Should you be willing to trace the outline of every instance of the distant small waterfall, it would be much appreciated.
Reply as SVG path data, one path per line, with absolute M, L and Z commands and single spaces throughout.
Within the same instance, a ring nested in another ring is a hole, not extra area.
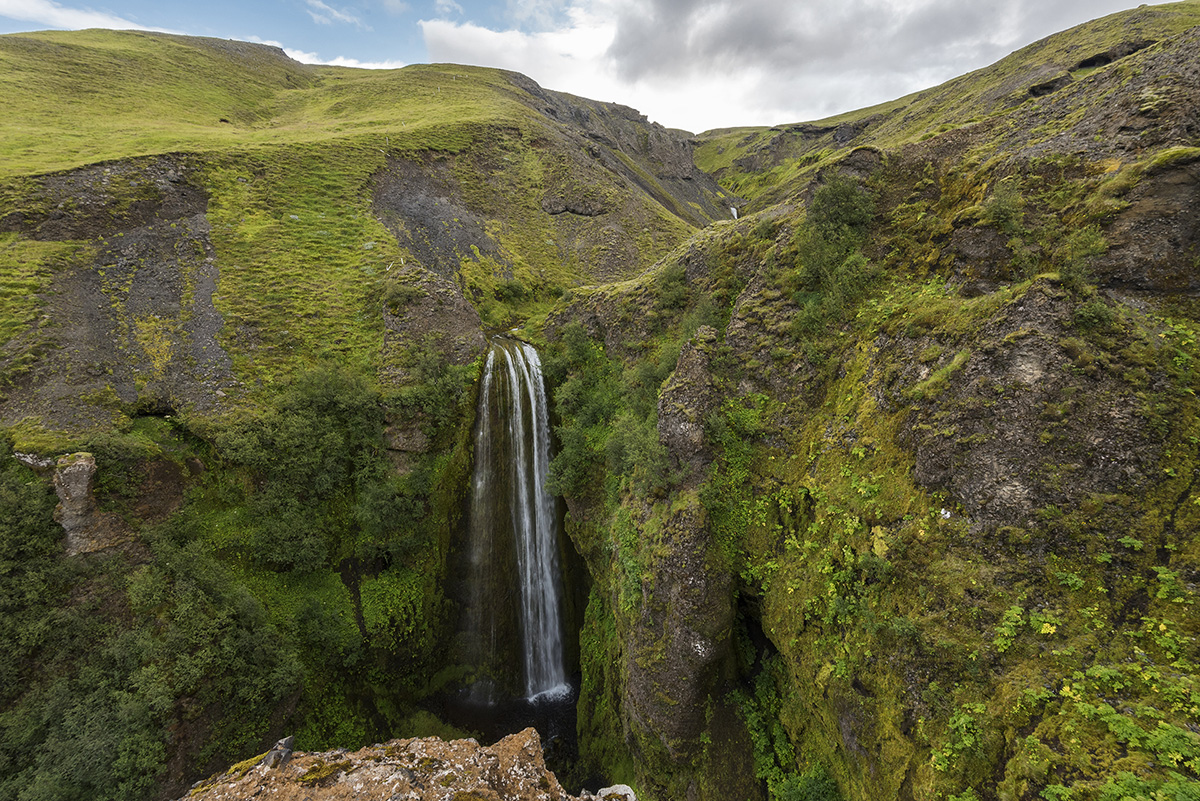
M 547 402 L 539 357 L 532 346 L 513 340 L 496 337 L 487 357 L 479 401 L 469 538 L 470 599 L 466 627 L 477 662 L 494 678 L 480 685 L 483 696 L 495 696 L 497 676 L 516 668 L 500 663 L 519 656 L 524 697 L 531 700 L 570 692 L 564 658 L 561 572 L 558 547 L 556 503 L 545 487 L 550 455 L 550 434 Z M 520 643 L 508 642 L 516 635 Z

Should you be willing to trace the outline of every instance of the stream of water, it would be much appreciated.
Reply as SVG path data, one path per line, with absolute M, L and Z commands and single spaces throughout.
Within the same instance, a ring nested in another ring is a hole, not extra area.
M 500 469 L 509 469 L 509 510 L 517 563 L 525 698 L 532 700 L 544 696 L 562 695 L 569 692 L 564 661 L 561 612 L 561 572 L 559 564 L 555 500 L 546 489 L 550 452 L 549 416 L 540 361 L 534 347 L 514 340 L 495 339 L 488 363 L 503 361 L 503 367 L 489 368 L 487 382 L 497 376 L 507 390 L 496 393 L 501 401 L 500 419 L 507 419 L 507 439 L 512 453 Z M 485 465 L 476 469 L 476 492 L 487 481 L 482 475 L 492 470 Z M 493 525 L 501 525 L 503 521 L 493 520 Z
M 463 610 L 459 642 L 465 663 L 472 666 L 476 676 L 461 701 L 471 726 L 495 734 L 520 724 L 559 729 L 558 719 L 573 729 L 573 692 L 565 659 L 563 582 L 559 548 L 560 527 L 556 499 L 545 490 L 551 446 L 549 411 L 538 353 L 532 346 L 512 339 L 496 337 L 488 354 L 480 389 L 470 516 L 463 560 Z

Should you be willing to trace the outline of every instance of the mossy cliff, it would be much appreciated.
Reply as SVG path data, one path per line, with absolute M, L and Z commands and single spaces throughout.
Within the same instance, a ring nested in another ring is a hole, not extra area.
M 93 32 L 0 37 L 14 98 L 0 141 L 0 421 L 8 428 L 0 468 L 0 617 L 13 648 L 0 663 L 0 798 L 164 796 L 295 731 L 297 749 L 327 748 L 451 731 L 429 712 L 463 676 L 449 661 L 448 563 L 461 523 L 484 332 L 516 324 L 541 345 L 558 427 L 551 483 L 569 507 L 567 531 L 581 562 L 579 773 L 634 784 L 643 798 L 1050 799 L 1194 798 L 1200 791 L 1195 600 L 1200 520 L 1196 278 L 1200 271 L 1199 6 L 1190 2 L 1138 9 L 1065 32 L 944 86 L 840 118 L 784 128 L 707 132 L 696 141 L 668 132 L 628 109 L 547 92 L 519 75 L 442 64 L 382 73 L 300 66 L 269 47 L 152 35 Z M 65 558 L 48 457 L 91 452 L 96 503 L 71 519 L 83 544 Z M 145 90 L 130 83 L 146 69 L 164 77 Z
M 969 77 L 848 119 L 780 129 L 705 133 L 697 158 L 747 199 L 742 220 L 714 225 L 635 280 L 580 290 L 547 320 L 564 443 L 553 472 L 571 508 L 570 532 L 596 578 L 584 633 L 583 753 L 658 797 L 900 798 L 1188 798 L 1200 791 L 1196 713 L 1195 535 L 1198 521 L 1194 283 L 1200 261 L 1195 110 L 1200 88 L 1195 4 L 1132 11 L 1058 36 Z M 1055 63 L 1071 75 L 1052 90 L 1038 86 Z

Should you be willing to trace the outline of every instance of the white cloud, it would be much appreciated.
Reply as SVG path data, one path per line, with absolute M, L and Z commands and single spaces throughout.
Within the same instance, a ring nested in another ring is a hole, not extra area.
M 443 20 L 419 21 L 431 61 L 482 65 L 512 70 L 528 75 L 544 87 L 602 101 L 615 102 L 638 108 L 656 122 L 697 132 L 715 127 L 745 124 L 766 124 L 791 119 L 785 108 L 757 91 L 769 78 L 750 68 L 726 74 L 712 69 L 692 78 L 667 77 L 657 80 L 631 81 L 621 76 L 616 62 L 608 55 L 618 29 L 612 19 L 577 7 L 568 10 L 569 24 L 556 30 L 529 33 L 513 30 L 495 31 L 469 23 L 456 23 Z
M 50 0 L 0 0 L 0 16 L 33 23 L 52 28 L 79 29 L 94 28 L 172 32 L 167 29 L 143 25 L 108 13 L 84 9 L 66 7 Z
M 570 6 L 563 0 L 507 0 L 506 12 L 509 18 L 519 23 L 531 24 L 543 30 L 548 29 L 561 22 L 563 11 L 569 11 Z
M 462 15 L 464 11 L 463 7 L 454 0 L 435 0 L 435 13 L 440 17 L 444 17 L 453 14 Z
M 288 56 L 296 61 L 307 64 L 337 66 L 350 67 L 364 69 L 398 69 L 408 65 L 405 61 L 361 61 L 357 59 L 340 56 L 330 59 L 323 58 L 316 53 L 302 51 L 286 47 L 277 42 L 260 40 L 261 43 L 281 47 Z
M 351 24 L 366 30 L 370 29 L 357 17 L 345 11 L 333 7 L 319 0 L 305 0 L 309 8 L 308 13 L 315 23 L 328 25 L 337 22 Z

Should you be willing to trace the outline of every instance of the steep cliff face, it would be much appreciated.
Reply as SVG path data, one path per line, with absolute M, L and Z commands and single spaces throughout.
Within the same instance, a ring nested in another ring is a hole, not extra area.
M 849 798 L 1088 798 L 1189 793 L 1199 777 L 1183 764 L 1200 742 L 1193 730 L 1195 520 L 1194 361 L 1195 161 L 1196 30 L 1171 28 L 1193 10 L 1157 8 L 1132 13 L 1133 27 L 1170 21 L 1147 47 L 1123 47 L 1112 19 L 1032 49 L 1042 59 L 1098 47 L 1112 57 L 1079 67 L 1061 84 L 1031 93 L 1028 54 L 913 99 L 903 111 L 883 108 L 847 121 L 766 132 L 706 135 L 701 163 L 716 163 L 719 147 L 753 154 L 725 169 L 726 186 L 751 195 L 759 214 L 713 228 L 633 282 L 579 292 L 548 325 L 568 365 L 561 396 L 565 451 L 558 466 L 578 524 L 571 530 L 598 579 L 589 632 L 624 660 L 616 666 L 585 663 L 585 687 L 621 702 L 619 715 L 586 708 L 584 753 L 609 762 L 618 741 L 642 759 L 641 783 L 664 797 L 715 797 L 732 755 L 776 798 L 824 786 L 823 770 Z M 992 118 L 978 122 L 942 116 L 943 133 L 922 137 L 921 112 L 996 88 Z M 615 399 L 579 379 L 600 365 L 620 388 Z M 734 703 L 744 734 L 720 722 L 721 703 Z M 659 401 L 640 430 L 648 385 Z M 588 481 L 571 480 L 589 454 L 594 471 Z M 581 335 L 604 353 L 583 359 Z M 704 589 L 705 604 L 690 603 L 685 588 Z M 594 416 L 607 413 L 610 427 L 599 435 Z

